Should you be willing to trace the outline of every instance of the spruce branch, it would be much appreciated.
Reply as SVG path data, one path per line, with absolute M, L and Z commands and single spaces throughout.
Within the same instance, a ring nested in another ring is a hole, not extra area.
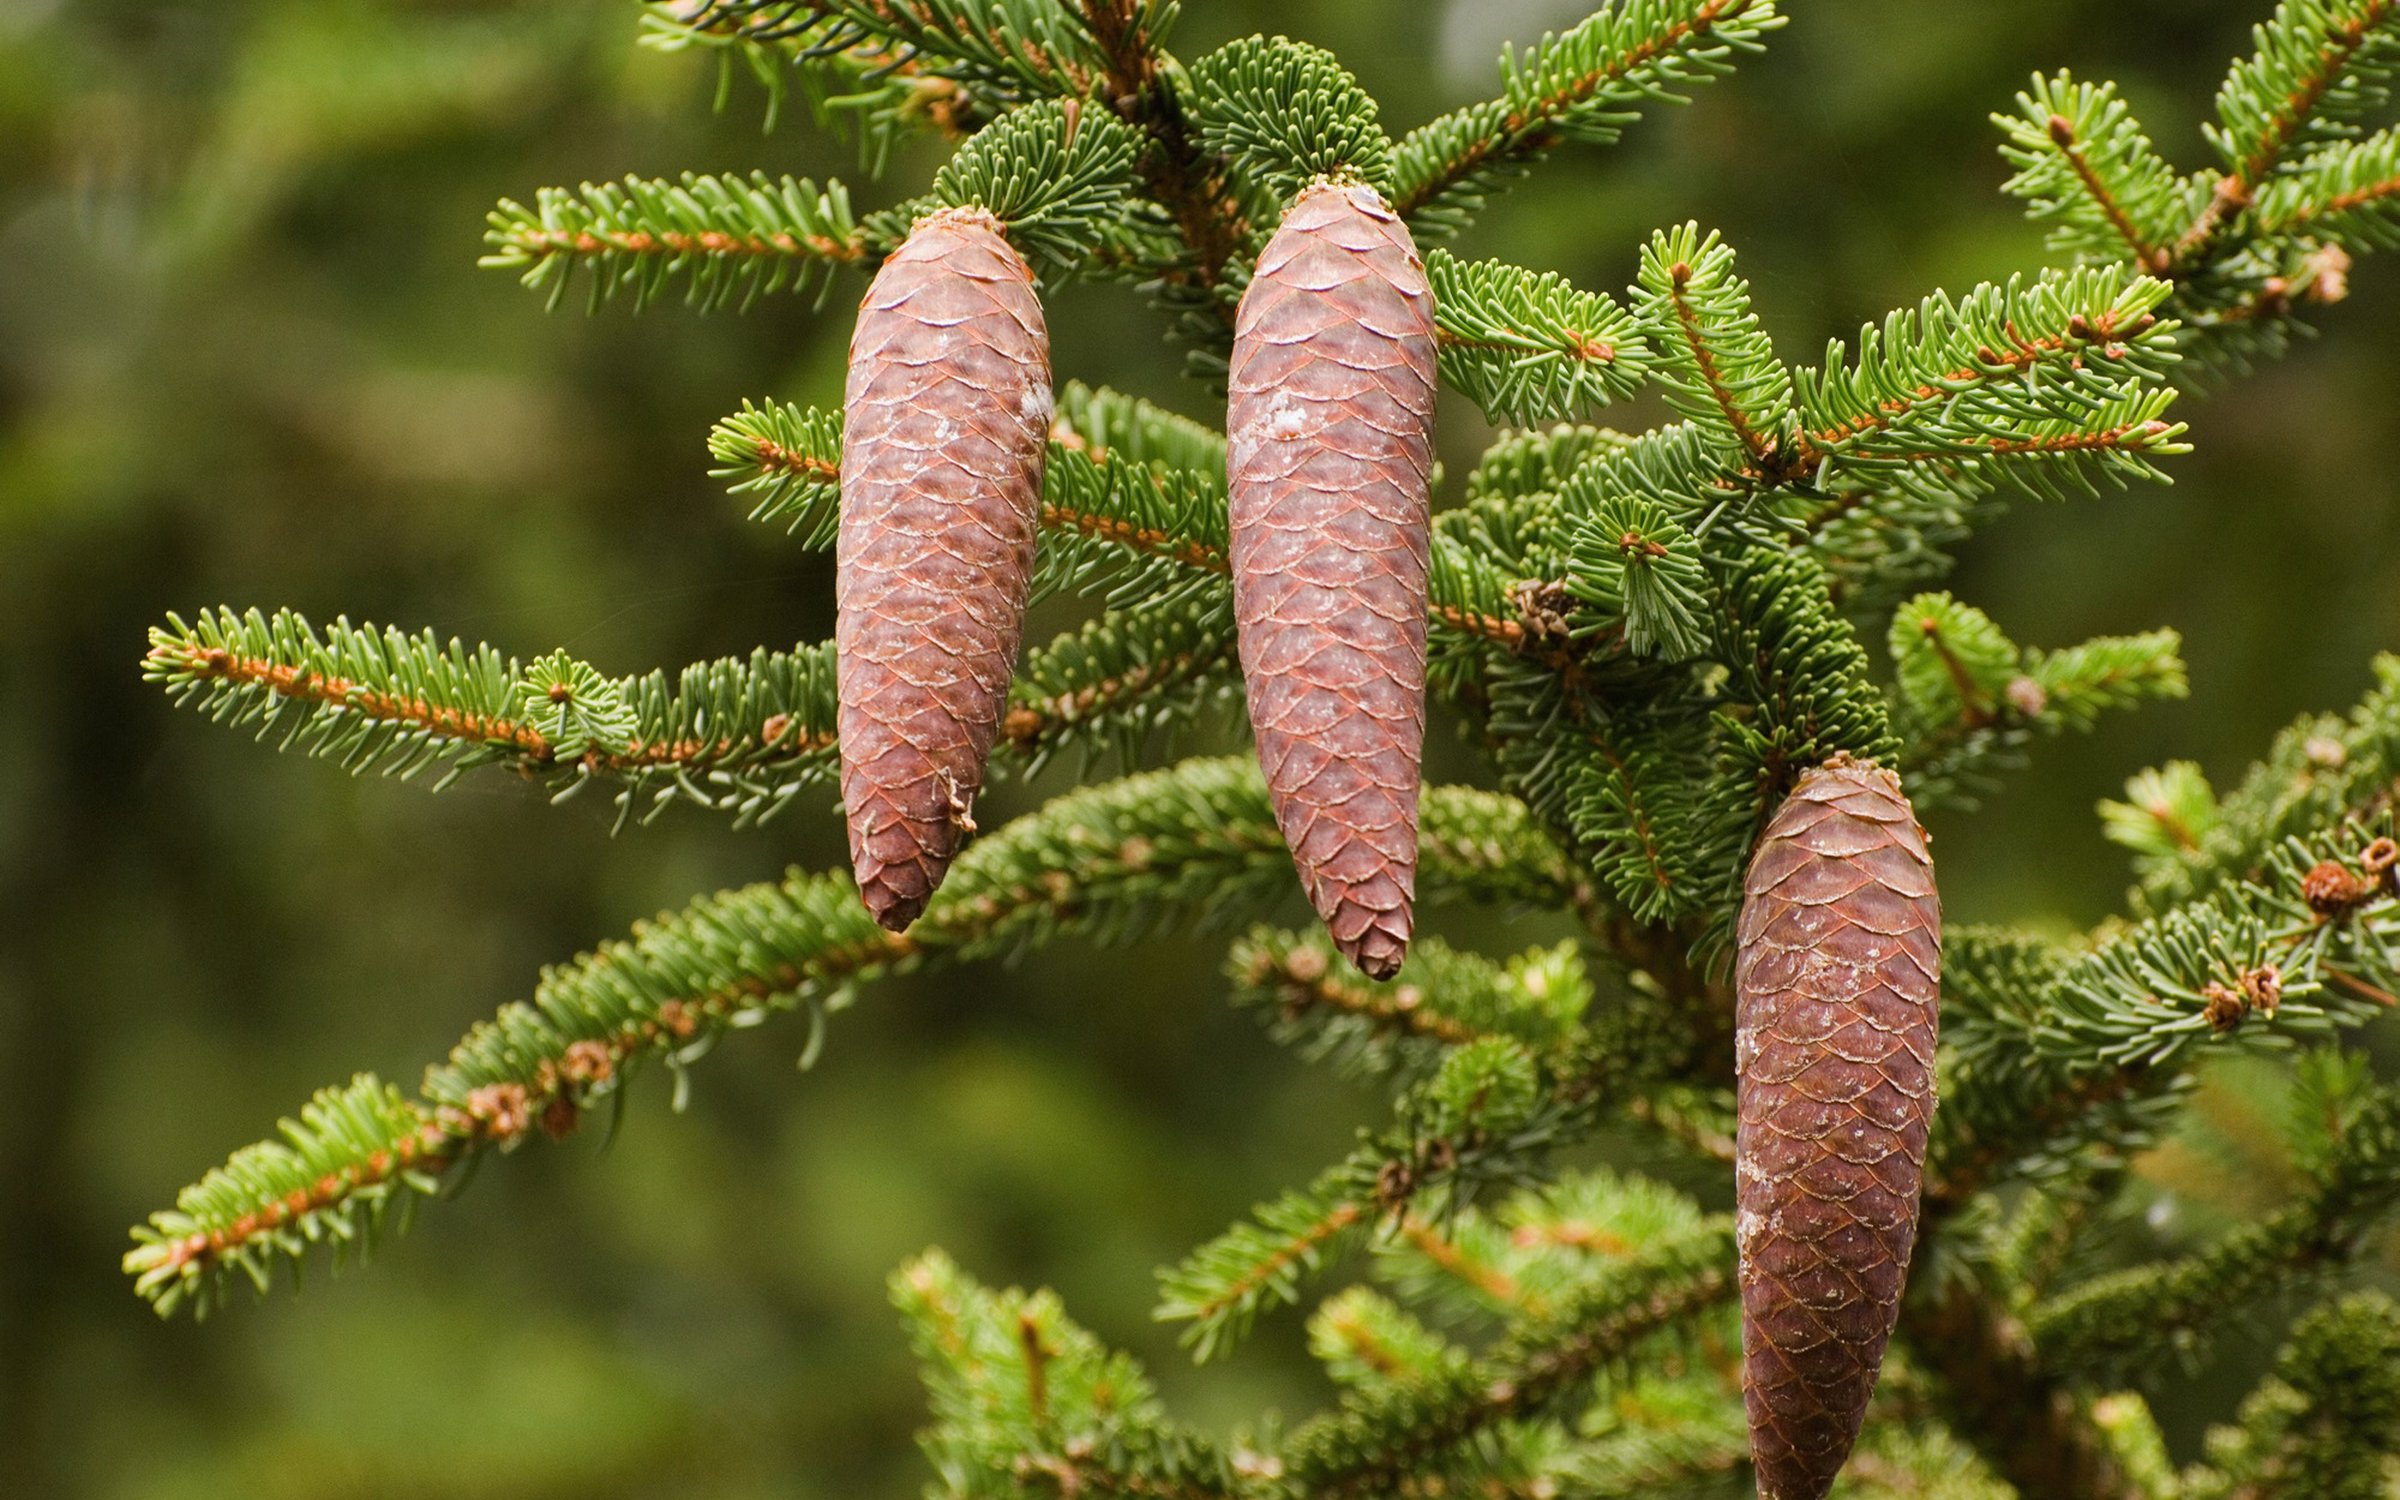
M 2095 1400 L 2062 1384 L 2042 1368 L 2020 1322 L 1995 1305 L 1965 1277 L 1954 1277 L 1923 1294 L 1904 1299 L 1898 1334 L 1911 1358 L 1928 1372 L 1938 1412 L 2019 1495 L 2074 1496 L 2082 1500 L 2157 1500 L 2136 1487 L 2108 1433 L 2094 1415 Z
M 318 1101 L 278 1145 L 241 1152 L 140 1229 L 127 1266 L 155 1306 L 212 1305 L 237 1271 L 259 1282 L 341 1221 L 368 1228 L 396 1182 L 423 1192 L 434 1169 L 519 1144 L 538 1129 L 558 1136 L 653 1058 L 681 1070 L 724 1034 L 797 1009 L 821 1016 L 846 1004 L 856 983 L 892 971 L 1015 953 L 1065 937 L 1124 942 L 1180 917 L 1252 911 L 1282 896 L 1292 877 L 1255 766 L 1228 760 L 1197 760 L 1066 796 L 974 844 L 959 860 L 932 906 L 905 938 L 876 928 L 844 876 L 804 874 L 707 897 L 544 975 L 532 1002 L 509 1006 L 468 1035 L 411 1101 L 368 1079 Z M 1488 793 L 1435 788 L 1424 800 L 1423 891 L 1496 901 L 1558 904 L 1574 884 L 1562 857 L 1517 803 Z
M 1501 97 L 1441 116 L 1405 136 L 1394 153 L 1392 200 L 1421 242 L 1448 237 L 1463 229 L 1491 194 L 1562 143 L 1612 143 L 1650 101 L 1680 102 L 1679 91 L 1731 73 L 1736 56 L 1763 50 L 1765 35 L 1784 23 L 1772 0 L 1607 0 L 1590 17 L 1561 34 L 1547 34 L 1522 54 L 1503 51 Z
M 2252 208 L 2258 194 L 2297 151 L 2355 135 L 2354 118 L 2387 100 L 2392 75 L 2400 63 L 2400 4 L 2392 0 L 2285 0 L 2270 20 L 2254 28 L 2255 54 L 2234 64 L 2217 94 L 2217 121 L 2203 128 L 2226 168 L 2210 187 L 2204 203 L 2172 248 L 2171 269 L 2188 275 L 2218 256 L 2224 241 Z
M 1676 662 L 1702 653 L 1708 641 L 1708 620 L 1712 609 L 1705 566 L 1699 543 L 1664 503 L 1628 494 L 1605 502 L 1577 527 L 1568 545 L 1568 591 L 1592 607 L 1592 616 L 1576 628 L 1584 634 L 1621 629 L 1627 651 L 1657 654 Z
M 1581 1027 L 1559 1023 L 1531 1045 L 1506 1029 L 1462 1026 L 1428 1059 L 1419 1081 L 1399 1099 L 1393 1126 L 1363 1135 L 1360 1145 L 1307 1186 L 1283 1194 L 1161 1274 L 1160 1318 L 1189 1323 L 1183 1338 L 1203 1361 L 1228 1352 L 1266 1311 L 1297 1301 L 1303 1285 L 1369 1237 L 1387 1237 L 1459 1211 L 1490 1185 L 1520 1183 L 1549 1149 L 1583 1137 L 1609 1116 L 1628 1087 L 1681 1065 L 1686 1046 L 1655 1007 L 1624 1006 Z M 1381 987 L 1394 998 L 1382 1004 L 1353 990 L 1337 1002 L 1370 1025 L 1397 1011 L 1408 973 Z M 1549 986 L 1553 967 L 1545 965 L 1537 982 Z M 1436 960 L 1458 973 L 1455 955 Z
M 1887 642 L 1896 671 L 1895 717 L 1912 797 L 1918 804 L 1967 804 L 1996 781 L 1997 773 L 2022 766 L 2033 738 L 2092 728 L 2104 711 L 2155 698 L 2182 697 L 2188 689 L 2176 632 L 2162 631 L 2127 637 L 2103 637 L 2055 652 L 2020 649 L 1983 613 L 1945 593 L 1927 593 L 1908 600 L 1894 614 Z
M 1700 1227 L 1646 1248 L 1628 1260 L 1604 1262 L 1545 1314 L 1518 1319 L 1489 1351 L 1466 1366 L 1441 1370 L 1430 1378 L 1346 1393 L 1336 1411 L 1296 1429 L 1283 1451 L 1287 1473 L 1304 1493 L 1329 1498 L 1386 1493 L 1405 1477 L 1462 1449 L 1500 1425 L 1543 1413 L 1580 1390 L 1591 1375 L 1691 1316 L 1732 1296 L 1730 1220 L 1712 1219 Z
M 1055 270 L 1072 269 L 1104 243 L 1120 242 L 1145 217 L 1146 207 L 1131 199 L 1132 169 L 1141 142 L 1134 130 L 1110 114 L 1071 100 L 1034 103 L 1010 110 L 975 133 L 935 175 L 931 196 L 943 206 L 985 208 L 1001 221 L 1010 243 L 1029 259 Z
M 2372 688 L 2348 716 L 2307 715 L 2277 735 L 2265 757 L 2219 800 L 2184 776 L 2174 783 L 2176 796 L 2162 804 L 2167 818 L 2183 820 L 2163 827 L 2134 898 L 2137 911 L 2163 911 L 2228 883 L 2256 877 L 2288 838 L 2310 836 L 2355 817 L 2363 827 L 2361 838 L 2388 831 L 2400 788 L 2400 656 L 2384 655 L 2374 660 Z M 2336 851 L 2346 863 L 2357 849 Z
M 560 304 L 579 271 L 589 272 L 591 306 L 624 294 L 645 305 L 682 279 L 690 305 L 709 310 L 786 289 L 823 295 L 835 269 L 861 261 L 876 249 L 854 217 L 842 184 L 760 174 L 747 178 L 687 173 L 675 181 L 629 177 L 621 183 L 584 184 L 579 190 L 544 188 L 531 207 L 506 199 L 488 216 L 484 267 L 515 271 L 526 286 L 545 292 L 551 308 Z
M 435 775 L 436 790 L 472 767 L 502 766 L 566 798 L 596 784 L 612 784 L 620 811 L 650 817 L 677 801 L 732 814 L 743 825 L 777 816 L 804 794 L 831 786 L 835 770 L 833 653 L 828 643 L 613 679 L 557 653 L 527 668 L 493 650 L 338 621 L 320 631 L 289 611 L 272 617 L 219 610 L 186 627 L 176 616 L 155 633 L 145 670 L 180 702 L 301 753 L 336 760 L 352 774 Z M 1125 606 L 1028 652 L 1018 667 L 1000 743 L 1032 772 L 1063 751 L 1116 751 L 1131 765 L 1145 743 L 1233 700 L 1235 665 L 1227 590 L 1221 582 Z
M 1224 576 L 1228 570 L 1223 471 L 1146 459 L 1140 449 L 1084 438 L 1063 420 L 1055 430 L 1044 472 L 1040 520 L 1047 534 L 1038 553 L 1032 591 L 1037 599 L 1062 590 L 1098 593 L 1114 604 L 1175 594 Z M 811 547 L 829 546 L 838 514 L 841 423 L 839 412 L 777 403 L 746 405 L 711 430 L 712 476 L 728 482 L 729 493 L 754 499 L 750 519 L 783 526 Z M 1129 420 L 1164 423 L 1162 414 Z
M 2205 130 L 2242 196 L 2262 185 L 2298 149 L 2354 134 L 2353 120 L 2387 102 L 2394 73 L 2400 71 L 2400 4 L 2392 0 L 2284 0 L 2271 19 L 2254 28 L 2255 54 L 2232 67 L 2217 97 L 2217 122 Z
M 1258 229 L 1270 228 L 1286 204 L 1311 181 L 1331 176 L 1359 181 L 1382 192 L 1390 179 L 1392 146 L 1379 123 L 1377 103 L 1331 53 L 1287 38 L 1255 36 L 1227 44 L 1193 64 L 1185 111 L 1205 150 L 1228 163 L 1237 181 L 1253 193 Z
M 1496 422 L 1520 424 L 1567 421 L 1597 407 L 1633 396 L 1647 377 L 1650 355 L 1629 314 L 1607 297 L 1578 290 L 1562 277 L 1487 261 L 1463 261 L 1437 248 L 1426 256 L 1426 272 L 1434 294 L 1441 375 L 1445 382 L 1469 396 Z
M 2120 264 L 1981 285 L 1961 299 L 1939 293 L 1860 332 L 1855 365 L 1839 343 L 1830 346 L 1822 370 L 1800 372 L 1797 397 L 1807 429 L 1800 440 L 1815 467 L 1904 467 L 1938 458 L 2018 455 L 2179 451 L 2164 424 L 2132 441 L 2109 436 L 2137 422 L 2154 421 L 2173 396 L 2162 384 L 2175 358 L 2172 327 L 2153 315 L 2171 289 Z M 2034 473 L 2027 465 L 2000 463 L 1999 474 L 2018 478 Z M 2151 477 L 2137 462 L 2127 477 Z
M 2012 1170 L 2038 1170 L 2105 1137 L 2120 1151 L 2146 1137 L 2159 1109 L 2207 1046 L 2224 1038 L 2273 1047 L 2355 1026 L 2387 1009 L 2400 955 L 2400 900 L 2359 881 L 2339 908 L 2328 906 L 2320 867 L 2355 868 L 2361 837 L 2337 823 L 2331 830 L 2277 849 L 2252 878 L 2230 882 L 2135 925 L 2072 961 L 2031 941 L 1959 942 L 1947 967 L 1946 1035 L 1957 1055 L 1934 1134 L 1928 1210 L 1940 1216 Z
M 1153 1500 L 1199 1500 L 1236 1493 L 1237 1478 L 1230 1460 L 1213 1446 L 1169 1422 L 1145 1374 L 1129 1357 L 1104 1349 L 1094 1337 L 1068 1319 L 1053 1292 L 986 1291 L 937 1250 L 913 1259 L 892 1276 L 891 1291 L 924 1369 L 936 1421 L 920 1440 L 949 1493 L 961 1496 L 1011 1497 L 1097 1493 Z
M 2272 1373 L 2243 1403 L 2235 1424 L 2212 1429 L 2206 1441 L 2207 1461 L 2185 1472 L 2176 1493 L 2183 1500 L 2377 1500 L 2389 1494 L 2400 1447 L 2400 1308 L 2381 1293 L 2361 1291 L 2315 1309 L 2299 1320 Z
M 2329 240 L 2354 253 L 2400 248 L 2400 130 L 2386 130 L 2360 141 L 2336 143 L 2309 155 L 2268 186 L 2259 200 L 2258 215 L 2263 231 L 2271 235 L 2310 235 Z
M 807 55 L 844 52 L 872 42 L 910 59 L 921 57 L 933 71 L 1016 92 L 1058 95 L 1086 94 L 1103 67 L 1088 30 L 1056 0 L 645 0 L 665 25 L 674 30 L 775 45 Z M 1146 10 L 1171 17 L 1172 3 L 1152 3 Z
M 1108 392 L 1069 387 L 1062 400 L 1045 471 L 1040 521 L 1045 531 L 1032 584 L 1036 599 L 1061 591 L 1095 593 L 1112 606 L 1210 596 L 1229 569 L 1221 437 L 1152 406 Z M 809 546 L 829 545 L 839 504 L 840 414 L 779 403 L 747 404 L 711 430 L 712 475 L 728 483 L 729 492 L 752 500 L 751 519 L 785 527 Z M 1508 641 L 1522 639 L 1523 627 L 1505 600 L 1511 585 L 1461 549 L 1437 544 L 1432 581 L 1432 619 L 1450 631 Z
M 2146 272 L 2167 270 L 2175 242 L 2195 212 L 2186 183 L 2160 156 L 2112 83 L 2079 83 L 2067 71 L 2048 77 L 2036 75 L 2030 88 L 2017 96 L 2018 114 L 1992 116 L 2006 135 L 2002 153 L 2017 170 L 2003 190 L 2027 202 L 2032 219 L 2051 223 L 2050 247 L 2057 252 L 2128 262 Z
M 2194 1348 L 2230 1306 L 2244 1305 L 2345 1263 L 2367 1230 L 2400 1203 L 2400 1091 L 2373 1086 L 2355 1069 L 2303 1126 L 2318 1138 L 2308 1144 L 2311 1185 L 2301 1201 L 2231 1233 L 2201 1251 L 2161 1264 L 2137 1266 L 2076 1285 L 2033 1309 L 2027 1326 L 2046 1366 L 2063 1370 L 2114 1366 L 2156 1354 L 2166 1344 Z
M 404 1228 L 416 1198 L 435 1191 L 435 1177 L 455 1161 L 464 1144 L 442 1127 L 422 1104 L 370 1075 L 361 1075 L 346 1086 L 321 1090 L 299 1113 L 280 1124 L 281 1138 L 246 1147 L 134 1232 L 138 1245 L 124 1256 L 124 1269 L 162 1317 L 188 1302 L 204 1318 L 237 1271 L 264 1294 L 278 1261 L 298 1266 L 312 1245 L 332 1245 L 337 1265 L 347 1254 L 365 1255 L 386 1227 Z
M 1562 1045 L 1573 1035 L 1591 998 L 1590 981 L 1575 945 L 1533 950 L 1501 964 L 1429 937 L 1416 942 L 1398 977 L 1389 982 L 1370 981 L 1342 962 L 1321 930 L 1302 933 L 1259 928 L 1232 948 L 1227 963 L 1235 1005 L 1260 1011 L 1279 1041 L 1295 1046 L 1310 1062 L 1325 1061 L 1353 1076 L 1416 1082 L 1439 1067 L 1448 1049 L 1493 1037 L 1508 1037 L 1538 1050 Z
M 1658 369 L 1670 405 L 1695 426 L 1715 434 L 1741 457 L 1742 467 L 1768 482 L 1779 482 L 1793 458 L 1797 423 L 1790 372 L 1779 360 L 1751 304 L 1747 283 L 1733 269 L 1733 252 L 1713 231 L 1703 238 L 1695 223 L 1656 233 L 1642 251 L 1636 314 L 1660 356 Z
M 1407 1311 L 1367 1285 L 1353 1285 L 1323 1300 L 1308 1322 L 1309 1348 L 1332 1379 L 1342 1386 L 1371 1387 L 1391 1382 L 1426 1378 L 1467 1360 L 1467 1353 L 1427 1327 Z
M 845 46 L 827 37 L 830 25 L 776 25 L 742 13 L 743 7 L 711 4 L 704 0 L 645 0 L 641 43 L 661 52 L 700 51 L 715 53 L 721 65 L 718 105 L 723 108 L 734 63 L 743 65 L 767 93 L 766 129 L 773 130 L 787 95 L 796 89 L 814 123 L 835 133 L 855 135 L 868 174 L 881 177 L 893 148 L 908 135 L 927 131 L 955 141 L 1016 99 L 1012 90 L 933 72 L 923 59 L 871 36 L 858 35 Z

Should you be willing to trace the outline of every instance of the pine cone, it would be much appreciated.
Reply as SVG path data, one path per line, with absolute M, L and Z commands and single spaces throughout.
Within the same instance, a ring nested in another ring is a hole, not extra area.
M 1029 592 L 1052 398 L 1046 325 L 1028 267 L 986 211 L 950 208 L 922 219 L 872 282 L 856 322 L 847 382 L 837 561 L 838 736 L 852 860 L 861 896 L 879 923 L 898 932 L 922 912 L 967 831 L 1014 669 Z
M 1746 879 L 1736 961 L 1739 1110 L 1736 1175 L 1746 1397 L 1760 1492 L 1764 1500 L 1821 1500 L 1855 1441 L 1897 1313 L 1917 1229 L 1924 1158 L 1934 1098 L 1940 947 L 1940 912 L 1926 840 L 1893 773 L 1840 756 L 1803 774 L 1761 838 Z
M 1321 183 L 1300 194 L 1261 256 L 1238 312 L 1228 407 L 1231 554 L 1240 656 L 1258 749 L 1280 826 L 1310 898 L 1342 952 L 1370 976 L 1386 979 L 1399 969 L 1411 934 L 1424 716 L 1431 448 L 1436 358 L 1431 290 L 1404 225 L 1371 188 Z

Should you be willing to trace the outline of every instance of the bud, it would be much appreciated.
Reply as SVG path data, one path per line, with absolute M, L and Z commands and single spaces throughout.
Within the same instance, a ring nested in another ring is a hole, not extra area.
M 2367 883 L 2341 863 L 2331 860 L 2318 862 L 2305 873 L 2301 885 L 2303 899 L 2313 912 L 2324 917 L 2339 917 L 2365 902 L 2371 896 L 2371 889 Z
M 838 735 L 852 859 L 861 895 L 879 924 L 901 931 L 923 910 L 967 832 L 1019 649 L 1030 583 L 1052 398 L 1046 326 L 1029 269 L 984 210 L 949 208 L 922 219 L 877 275 L 862 304 L 853 337 L 846 393 L 837 566 Z
M 1747 874 L 1736 952 L 1738 1115 L 1735 1161 L 1746 1402 L 1762 1500 L 1822 1500 L 1855 1442 L 1897 1312 L 1917 1230 L 1924 1158 L 1934 1099 L 1940 940 L 1939 906 L 1927 843 L 1895 775 L 1840 756 L 1803 774 L 1763 834 Z
M 1239 308 L 1230 372 L 1228 417 L 1231 553 L 1239 645 L 1256 741 L 1278 821 L 1307 892 L 1342 953 L 1371 977 L 1387 978 L 1399 970 L 1412 930 L 1425 691 L 1431 449 L 1436 359 L 1431 291 L 1405 226 L 1371 188 L 1321 182 L 1299 195 L 1264 251 Z

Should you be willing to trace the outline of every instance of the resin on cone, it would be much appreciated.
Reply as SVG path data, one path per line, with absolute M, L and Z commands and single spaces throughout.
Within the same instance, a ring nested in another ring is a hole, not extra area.
M 1934 1095 L 1940 948 L 1939 904 L 1926 839 L 1894 774 L 1841 756 L 1803 774 L 1764 832 L 1747 874 L 1736 954 L 1738 1115 L 1735 1169 L 1746 1404 L 1762 1500 L 1822 1500 L 1854 1444 L 1895 1321 L 1918 1226 L 1920 1189 Z
M 1052 397 L 1046 325 L 1030 271 L 990 213 L 950 208 L 922 219 L 874 278 L 855 324 L 845 397 L 837 560 L 838 741 L 852 863 L 862 898 L 880 925 L 902 930 L 923 910 L 968 831 L 1019 650 L 1033 564 Z
M 1370 187 L 1322 182 L 1299 195 L 1265 249 L 1239 307 L 1229 378 L 1228 445 L 1231 556 L 1239 650 L 1256 742 L 1277 818 L 1308 895 L 1342 952 L 1367 974 L 1386 979 L 1400 968 L 1412 930 L 1425 695 L 1431 453 L 1436 358 L 1432 295 L 1405 225 Z

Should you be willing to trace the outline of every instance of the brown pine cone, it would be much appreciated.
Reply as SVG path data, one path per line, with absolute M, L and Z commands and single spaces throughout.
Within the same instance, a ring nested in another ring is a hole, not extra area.
M 1238 310 L 1228 407 L 1231 555 L 1240 654 L 1256 741 L 1280 826 L 1310 898 L 1342 952 L 1371 977 L 1387 978 L 1399 969 L 1411 934 L 1425 692 L 1431 449 L 1436 360 L 1431 292 L 1406 228 L 1372 188 L 1320 183 L 1299 195 L 1264 251 Z
M 1940 941 L 1939 903 L 1925 837 L 1893 773 L 1840 756 L 1803 774 L 1761 838 L 1747 875 L 1736 958 L 1738 1109 L 1736 1177 L 1746 1399 L 1759 1487 L 1763 1500 L 1821 1500 L 1854 1444 L 1894 1324 L 1916 1235 L 1927 1135 L 1934 1104 Z
M 898 932 L 922 911 L 967 832 L 1019 650 L 1033 563 L 1052 394 L 1045 320 L 1028 266 L 982 209 L 947 209 L 924 218 L 877 274 L 862 304 L 853 338 L 846 393 L 837 560 L 838 735 L 852 860 L 861 896 L 879 924 Z

